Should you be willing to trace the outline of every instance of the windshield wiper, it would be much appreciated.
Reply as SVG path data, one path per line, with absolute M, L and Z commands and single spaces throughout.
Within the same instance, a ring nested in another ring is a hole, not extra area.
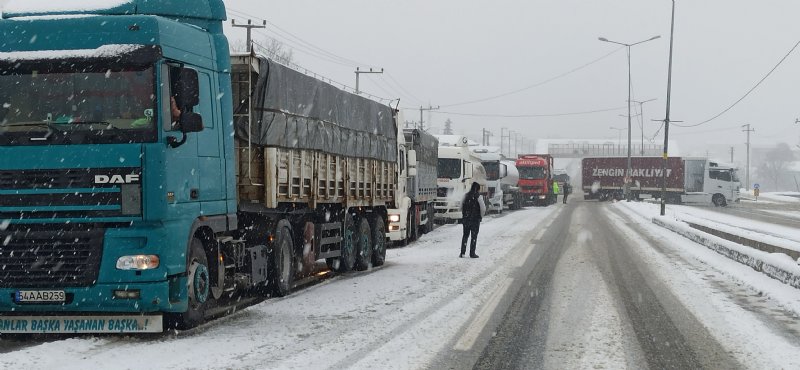
M 44 141 L 48 140 L 54 131 L 63 134 L 68 132 L 66 130 L 54 123 L 50 122 L 20 122 L 18 123 L 13 123 L 0 126 L 1 127 L 39 127 L 47 129 L 47 132 L 44 137 L 31 137 L 30 140 L 33 141 Z
M 74 125 L 104 125 L 108 128 L 111 128 L 116 130 L 120 130 L 120 128 L 111 123 L 107 121 L 74 121 L 69 123 L 69 124 Z

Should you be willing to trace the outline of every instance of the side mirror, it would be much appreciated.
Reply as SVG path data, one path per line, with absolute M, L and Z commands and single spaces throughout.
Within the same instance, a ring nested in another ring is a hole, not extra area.
M 407 154 L 408 154 L 408 166 L 411 167 L 416 167 L 417 165 L 417 160 L 416 151 L 414 150 L 409 150 Z
M 184 111 L 186 107 L 193 107 L 199 104 L 199 85 L 197 72 L 195 70 L 184 68 L 179 69 L 179 75 L 173 90 L 175 97 L 176 103 L 181 110 Z
M 180 126 L 183 133 L 201 132 L 204 128 L 201 115 L 197 113 L 191 112 L 186 112 L 181 115 L 180 122 Z

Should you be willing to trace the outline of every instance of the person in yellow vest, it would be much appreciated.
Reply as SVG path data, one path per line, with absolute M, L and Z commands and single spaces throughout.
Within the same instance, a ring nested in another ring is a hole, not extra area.
M 558 198 L 558 194 L 560 193 L 560 188 L 559 190 L 558 182 L 554 180 L 552 184 L 552 189 L 554 198 L 553 199 L 553 203 L 557 202 Z

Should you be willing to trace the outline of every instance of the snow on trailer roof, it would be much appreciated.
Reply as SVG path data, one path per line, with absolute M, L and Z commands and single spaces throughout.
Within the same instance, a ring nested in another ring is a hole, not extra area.
M 145 47 L 145 45 L 127 44 L 109 44 L 93 49 L 59 50 L 23 51 L 5 52 L 0 52 L 0 61 L 40 60 L 55 59 L 80 58 L 105 58 L 121 56 Z
M 0 10 L 4 19 L 35 16 L 48 16 L 86 14 L 119 15 L 154 15 L 172 17 L 181 17 L 217 21 L 222 21 L 227 19 L 223 0 L 89 0 L 11 0 Z
M 135 0 L 32 0 L 10 0 L 7 5 L 3 8 L 3 12 L 9 14 L 49 14 L 69 12 L 70 13 L 89 13 L 101 10 L 108 10 L 131 4 Z

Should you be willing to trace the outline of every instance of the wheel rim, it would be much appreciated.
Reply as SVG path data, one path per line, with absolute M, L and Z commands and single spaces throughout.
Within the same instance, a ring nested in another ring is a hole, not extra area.
M 345 229 L 342 248 L 342 254 L 343 260 L 347 261 L 347 265 L 352 265 L 354 260 L 354 249 L 353 234 L 352 230 L 348 227 Z
M 192 279 L 191 286 L 194 299 L 197 304 L 202 304 L 206 302 L 209 296 L 210 280 L 210 276 L 206 266 L 196 261 L 192 263 L 191 270 Z

